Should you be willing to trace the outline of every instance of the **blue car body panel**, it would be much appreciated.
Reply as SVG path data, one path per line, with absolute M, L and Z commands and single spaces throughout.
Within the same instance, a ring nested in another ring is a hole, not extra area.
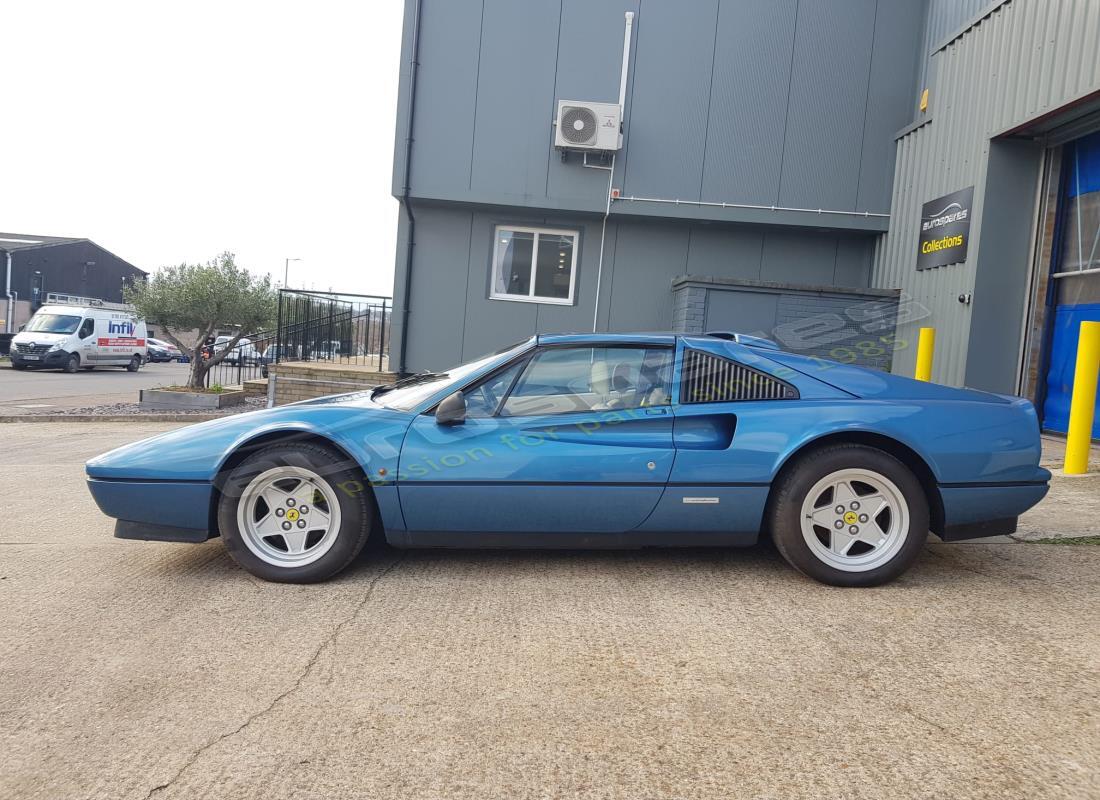
M 750 337 L 655 334 L 568 334 L 541 336 L 484 363 L 482 369 L 459 382 L 446 383 L 408 412 L 384 408 L 364 393 L 335 396 L 198 424 L 116 449 L 88 462 L 89 488 L 103 512 L 128 524 L 181 529 L 180 540 L 195 540 L 194 532 L 218 533 L 210 526 L 218 496 L 217 480 L 235 455 L 277 437 L 322 439 L 342 451 L 365 476 L 343 490 L 372 492 L 389 542 L 403 546 L 479 544 L 587 546 L 637 544 L 753 543 L 759 533 L 772 482 L 790 459 L 814 443 L 837 437 L 879 437 L 913 454 L 928 467 L 941 536 L 1013 519 L 1044 496 L 1050 473 L 1039 467 L 1040 445 L 1035 409 L 1026 400 L 946 387 L 788 353 Z M 538 416 L 469 418 L 462 425 L 440 426 L 428 411 L 449 394 L 540 346 L 603 344 L 675 347 L 670 406 Z M 799 395 L 789 399 L 682 404 L 679 396 L 681 356 L 688 347 L 734 360 L 787 382 Z

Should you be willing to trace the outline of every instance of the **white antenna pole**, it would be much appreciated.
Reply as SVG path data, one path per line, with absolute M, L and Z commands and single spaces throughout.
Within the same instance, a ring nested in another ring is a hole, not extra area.
M 632 29 L 634 17 L 634 12 L 625 12 L 625 26 L 621 72 L 619 97 L 618 102 L 621 118 L 625 105 L 628 78 L 629 60 L 631 47 Z
M 606 203 L 601 229 L 600 247 L 596 289 L 594 304 L 593 327 L 593 332 L 597 331 L 598 326 L 599 304 L 602 277 L 607 221 L 610 213 L 615 165 L 615 154 L 613 153 L 608 176 L 608 183 Z M 634 12 L 625 12 L 625 25 L 623 49 L 623 54 L 620 77 L 620 88 L 618 101 L 620 122 L 622 124 L 625 106 L 632 35 L 632 29 L 634 18 Z

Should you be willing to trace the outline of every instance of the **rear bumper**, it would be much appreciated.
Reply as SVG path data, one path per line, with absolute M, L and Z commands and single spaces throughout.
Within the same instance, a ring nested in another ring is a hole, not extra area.
M 1015 531 L 1018 516 L 1038 504 L 1048 492 L 1050 472 L 1038 468 L 1036 481 L 998 484 L 965 484 L 943 485 L 939 486 L 943 507 L 943 530 L 937 532 L 944 541 L 949 541 L 1009 534 Z
M 88 479 L 89 491 L 103 513 L 118 520 L 114 535 L 120 538 L 171 541 L 195 542 L 204 541 L 212 536 L 212 505 L 214 486 L 207 482 L 150 481 Z

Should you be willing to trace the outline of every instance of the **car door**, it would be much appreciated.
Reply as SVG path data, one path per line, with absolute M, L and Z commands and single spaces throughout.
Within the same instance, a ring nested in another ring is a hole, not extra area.
M 440 532 L 520 535 L 614 534 L 636 529 L 658 504 L 674 460 L 670 391 L 672 348 L 647 346 L 568 346 L 546 346 L 500 369 L 464 392 L 468 412 L 462 425 L 439 425 L 431 413 L 420 415 L 410 427 L 401 451 L 398 487 L 410 541 L 440 542 Z
M 89 316 L 83 320 L 78 330 L 77 339 L 81 363 L 87 365 L 94 365 L 97 361 L 97 342 L 95 334 L 95 320 Z

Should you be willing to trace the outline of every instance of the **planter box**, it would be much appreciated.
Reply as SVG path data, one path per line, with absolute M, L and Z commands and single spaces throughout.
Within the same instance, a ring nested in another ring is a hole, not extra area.
M 156 409 L 183 410 L 213 410 L 238 405 L 244 402 L 246 395 L 243 390 L 228 390 L 219 394 L 209 393 L 197 393 L 151 389 L 147 389 L 140 392 L 140 404 L 143 408 Z

